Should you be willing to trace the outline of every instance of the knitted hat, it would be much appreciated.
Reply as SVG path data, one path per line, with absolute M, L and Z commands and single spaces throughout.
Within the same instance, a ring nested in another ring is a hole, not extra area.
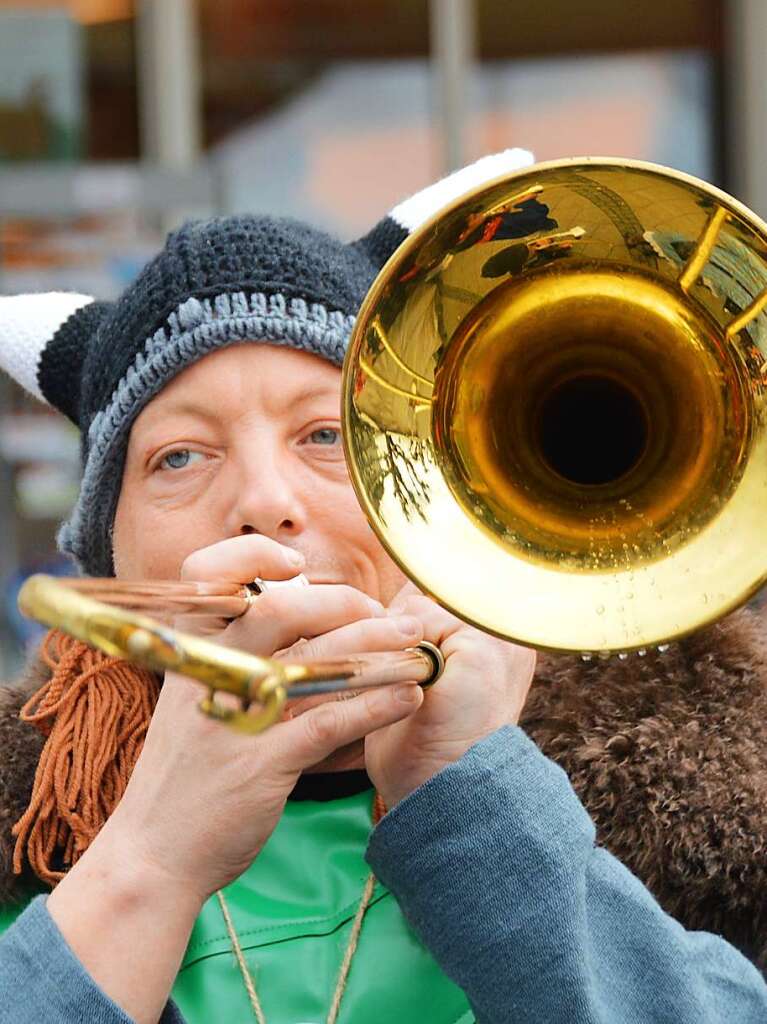
M 188 223 L 168 238 L 165 246 L 115 303 L 97 302 L 86 296 L 64 293 L 0 297 L 0 365 L 32 394 L 66 414 L 82 431 L 83 478 L 77 504 L 58 534 L 60 549 L 72 555 L 84 572 L 98 576 L 113 575 L 112 530 L 131 425 L 148 402 L 181 370 L 213 351 L 233 344 L 258 341 L 302 349 L 341 366 L 357 311 L 376 274 L 407 236 L 442 208 L 479 184 L 532 163 L 532 155 L 514 148 L 483 159 L 443 179 L 398 205 L 363 238 L 347 245 L 296 220 L 244 215 Z

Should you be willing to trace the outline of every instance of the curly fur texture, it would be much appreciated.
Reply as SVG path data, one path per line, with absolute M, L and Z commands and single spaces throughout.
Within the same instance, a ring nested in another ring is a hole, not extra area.
M 670 647 L 665 653 L 653 652 L 642 658 L 586 663 L 571 657 L 542 656 L 522 724 L 544 753 L 563 767 L 596 826 L 598 842 L 612 852 L 644 882 L 667 911 L 689 929 L 702 929 L 720 934 L 767 971 L 767 622 L 757 610 L 743 609 L 717 625 Z
M 599 843 L 609 849 L 648 886 L 665 909 L 687 927 L 720 933 L 767 972 L 767 622 L 757 610 L 746 609 L 659 654 L 588 663 L 572 657 L 542 655 L 522 724 L 544 752 L 565 769 L 596 825 Z M 21 897 L 20 881 L 11 874 L 12 826 L 27 805 L 42 742 L 35 730 L 17 720 L 20 705 L 43 681 L 38 668 L 14 688 L 0 689 L 0 903 Z
M 23 898 L 33 877 L 29 867 L 22 876 L 14 876 L 12 869 L 13 851 L 15 843 L 10 830 L 29 805 L 34 777 L 44 740 L 37 731 L 19 720 L 19 712 L 26 701 L 46 680 L 49 670 L 42 664 L 31 664 L 25 677 L 14 687 L 0 687 L 0 905 L 17 902 Z

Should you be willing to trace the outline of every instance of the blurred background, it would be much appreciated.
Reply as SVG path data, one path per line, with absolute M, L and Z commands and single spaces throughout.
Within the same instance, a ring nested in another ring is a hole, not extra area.
M 539 160 L 576 155 L 607 155 L 648 159 L 696 174 L 731 191 L 763 216 L 767 214 L 766 142 L 767 96 L 762 56 L 767 42 L 767 2 L 760 0 L 520 0 L 0 0 L 0 294 L 68 288 L 108 299 L 118 293 L 162 242 L 165 232 L 186 217 L 244 211 L 293 214 L 350 238 L 363 233 L 395 202 L 456 166 L 506 146 L 526 146 Z M 73 500 L 78 480 L 78 438 L 62 419 L 35 404 L 3 378 L 0 387 L 0 680 L 15 670 L 35 630 L 14 611 L 19 582 L 33 570 L 68 572 L 55 553 L 54 533 Z

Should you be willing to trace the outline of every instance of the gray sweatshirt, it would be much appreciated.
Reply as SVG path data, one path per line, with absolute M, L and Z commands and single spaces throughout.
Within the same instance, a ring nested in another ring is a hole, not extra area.
M 767 986 L 756 968 L 718 936 L 687 931 L 662 911 L 647 890 L 612 856 L 594 845 L 594 827 L 562 772 L 516 727 L 495 732 L 385 815 L 371 837 L 367 859 L 380 880 L 391 889 L 402 910 L 447 975 L 463 988 L 480 1024 L 763 1024 L 767 1021 Z M 47 911 L 44 897 L 37 897 L 0 939 L 0 1024 L 130 1024 L 130 1018 L 98 988 L 67 945 Z M 170 1002 L 161 1019 L 162 1024 L 184 1024 L 180 1012 Z

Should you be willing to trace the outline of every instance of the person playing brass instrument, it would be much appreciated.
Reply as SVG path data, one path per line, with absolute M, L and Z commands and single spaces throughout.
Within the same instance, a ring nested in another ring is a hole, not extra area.
M 235 735 L 198 713 L 199 685 L 168 671 L 162 681 L 53 630 L 27 678 L 3 690 L 0 718 L 0 1022 L 97 1022 L 332 1021 L 529 1022 L 600 1024 L 756 1022 L 767 1016 L 766 791 L 767 653 L 759 611 L 750 607 L 663 653 L 608 663 L 535 653 L 478 631 L 418 592 L 384 552 L 356 503 L 346 470 L 339 420 L 340 365 L 358 307 L 377 272 L 407 233 L 465 190 L 520 165 L 512 150 L 469 167 L 401 204 L 360 241 L 346 245 L 300 222 L 245 215 L 190 223 L 178 230 L 114 305 L 70 294 L 0 298 L 0 362 L 23 386 L 68 416 L 82 430 L 84 470 L 79 499 L 58 540 L 85 574 L 125 579 L 233 581 L 309 579 L 309 586 L 268 589 L 242 617 L 184 623 L 223 644 L 266 655 L 316 657 L 407 648 L 423 639 L 439 644 L 447 660 L 443 677 L 426 694 L 414 684 L 291 702 L 284 720 L 258 737 Z

